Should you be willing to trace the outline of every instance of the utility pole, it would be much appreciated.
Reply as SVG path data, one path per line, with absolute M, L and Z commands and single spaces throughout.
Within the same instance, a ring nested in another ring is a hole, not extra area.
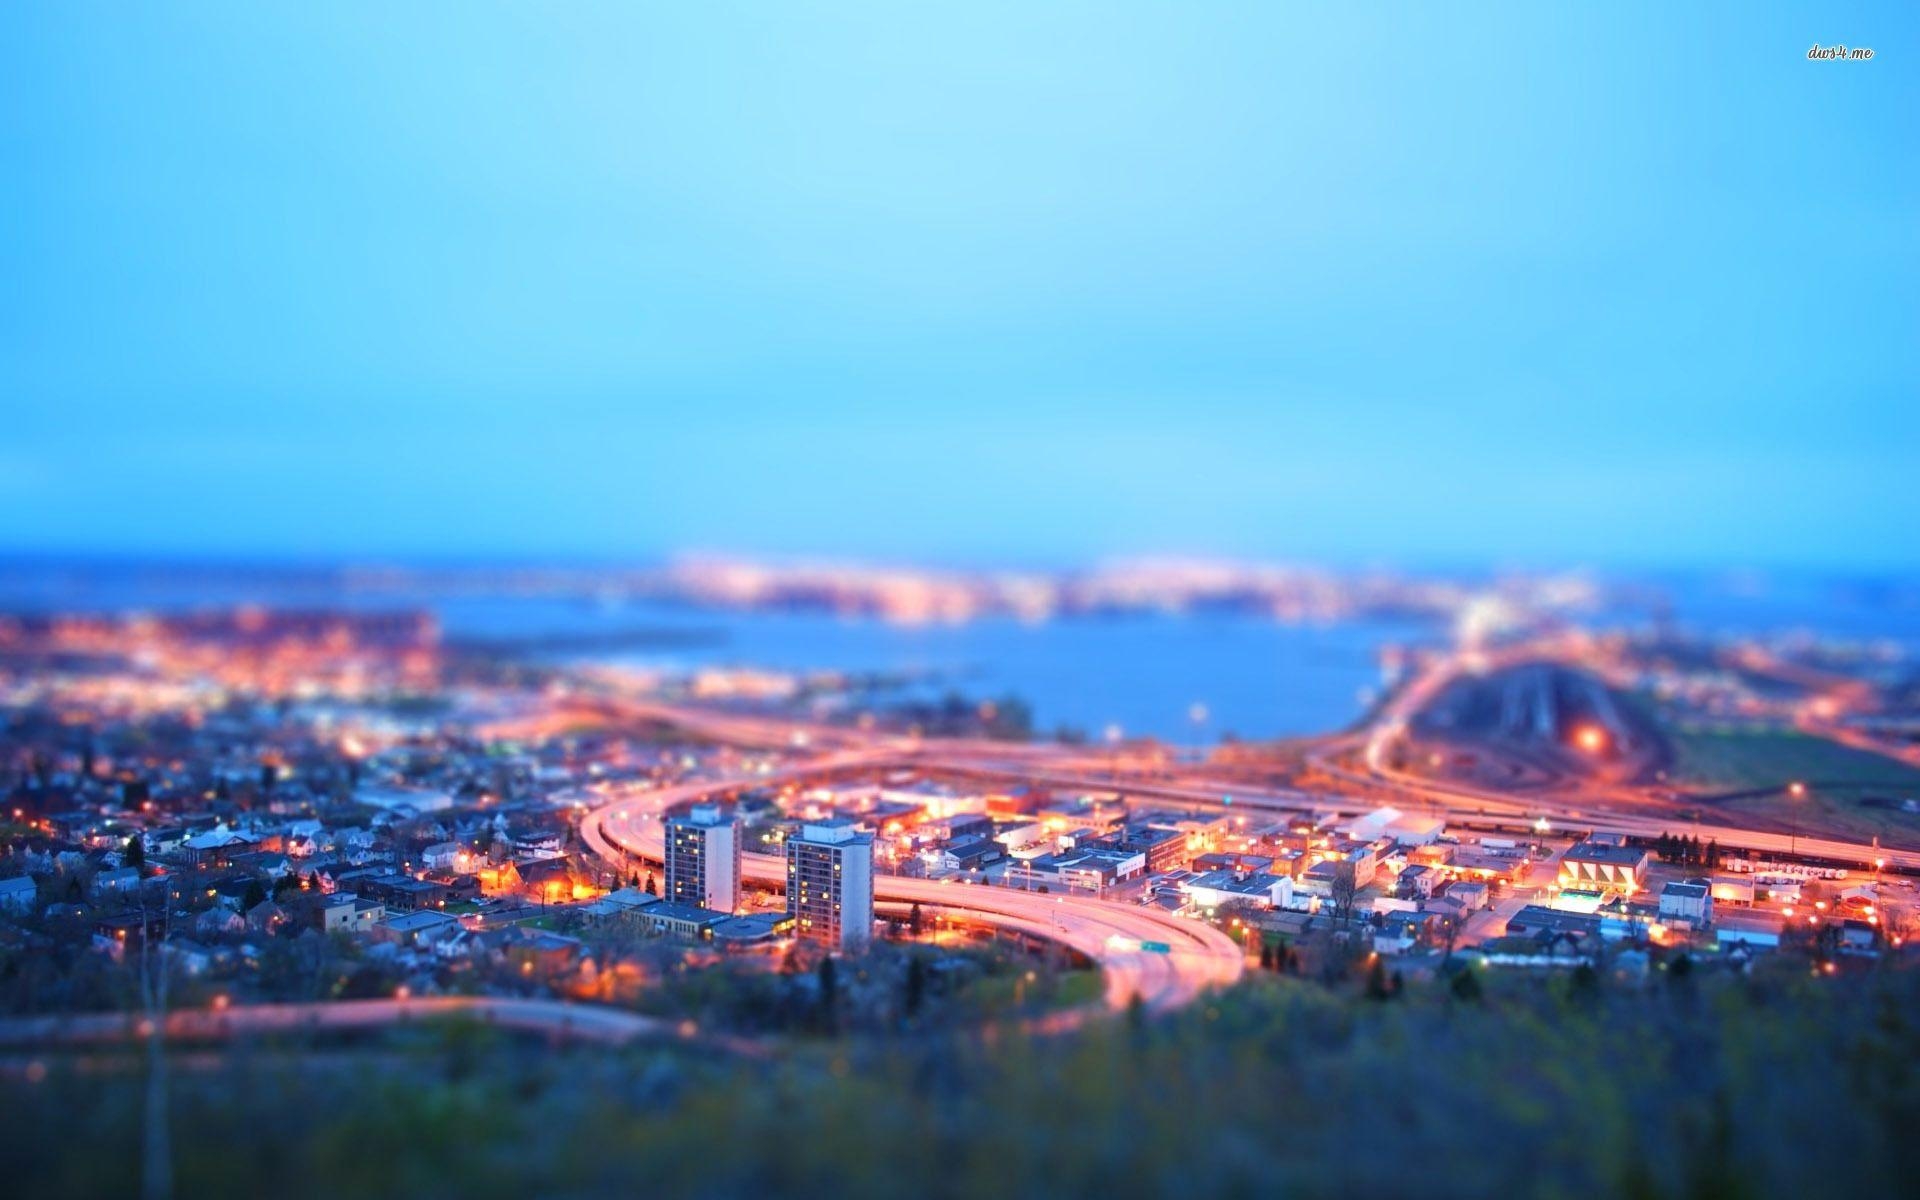
M 141 1000 L 148 1033 L 147 1090 L 144 1118 L 142 1189 L 143 1200 L 171 1200 L 172 1190 L 170 1139 L 167 1109 L 168 1094 L 164 1044 L 170 974 L 163 955 L 152 952 L 152 928 L 143 899 L 140 958 L 138 968 Z M 162 924 L 162 938 L 170 934 L 172 905 L 168 898 Z

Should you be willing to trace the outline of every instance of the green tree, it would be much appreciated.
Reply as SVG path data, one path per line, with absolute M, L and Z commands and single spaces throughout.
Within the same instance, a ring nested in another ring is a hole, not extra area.
M 1390 991 L 1383 960 L 1376 954 L 1372 959 L 1365 981 L 1365 994 L 1368 999 L 1376 1001 L 1383 1001 L 1392 997 Z
M 822 1032 L 831 1036 L 838 1032 L 838 1002 L 836 969 L 833 957 L 828 955 L 823 957 L 817 971 L 819 1025 Z
M 1584 1006 L 1591 1006 L 1598 1000 L 1601 982 L 1599 973 L 1590 962 L 1582 962 L 1574 969 L 1569 978 L 1568 988 L 1570 997 L 1576 1002 Z
M 1355 864 L 1350 860 L 1343 860 L 1336 864 L 1330 890 L 1330 902 L 1336 916 L 1344 925 L 1350 923 L 1358 890 Z
M 903 1010 L 906 1016 L 910 1019 L 918 1015 L 923 1006 L 926 987 L 926 969 L 924 961 L 916 955 L 909 960 L 904 983 Z

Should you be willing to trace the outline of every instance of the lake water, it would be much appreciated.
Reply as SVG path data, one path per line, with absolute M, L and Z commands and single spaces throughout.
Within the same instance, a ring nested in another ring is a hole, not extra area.
M 1248 738 L 1326 732 L 1358 717 L 1379 681 L 1378 652 L 1383 644 L 1431 642 L 1438 631 L 1412 622 L 1363 621 L 1311 627 L 1229 616 L 1142 616 L 1054 621 L 1034 626 L 997 618 L 959 626 L 913 627 L 813 614 L 713 612 L 660 604 L 605 604 L 543 596 L 370 594 L 344 592 L 325 574 L 297 580 L 280 573 L 199 578 L 174 572 L 0 563 L 0 609 L 163 610 L 240 603 L 366 608 L 425 606 L 437 612 L 449 636 L 514 640 L 605 635 L 599 656 L 659 667 L 747 666 L 789 671 L 827 670 L 932 673 L 936 692 L 950 686 L 976 699 L 1016 694 L 1032 705 L 1039 730 L 1071 725 L 1097 737 L 1109 726 L 1179 742 L 1214 741 L 1227 730 Z M 1885 640 L 1920 651 L 1920 586 L 1911 580 L 1866 585 L 1809 577 L 1698 576 L 1658 580 L 1673 617 L 1693 630 L 1748 634 L 1803 629 L 1833 637 Z M 1602 618 L 1611 626 L 1644 624 L 1647 613 L 1623 611 Z M 1195 704 L 1206 706 L 1207 720 L 1197 724 L 1188 715 Z
M 532 627 L 580 631 L 652 628 L 689 635 L 685 644 L 613 654 L 623 662 L 672 668 L 738 664 L 789 671 L 828 670 L 933 673 L 936 693 L 950 686 L 976 699 L 1016 694 L 1033 707 L 1036 727 L 1046 732 L 1067 724 L 1098 738 L 1108 726 L 1177 741 L 1215 740 L 1226 731 L 1249 737 L 1326 732 L 1358 717 L 1379 682 L 1378 651 L 1381 645 L 1429 636 L 1431 631 L 1411 623 L 1361 622 L 1321 626 L 1284 625 L 1250 618 L 1147 616 L 1026 623 L 994 618 L 956 626 L 903 626 L 875 620 L 788 613 L 729 614 L 644 604 L 604 608 L 551 601 L 452 600 L 439 606 L 449 632 L 494 637 L 516 637 Z M 1191 719 L 1195 704 L 1207 709 L 1204 722 Z

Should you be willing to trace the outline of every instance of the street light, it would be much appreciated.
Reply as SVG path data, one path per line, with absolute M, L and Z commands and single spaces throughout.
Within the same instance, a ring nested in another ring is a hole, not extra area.
M 1804 782 L 1794 781 L 1788 785 L 1788 793 L 1794 803 L 1790 804 L 1790 857 L 1797 857 L 1797 827 L 1799 807 L 1798 801 L 1804 799 L 1807 790 Z

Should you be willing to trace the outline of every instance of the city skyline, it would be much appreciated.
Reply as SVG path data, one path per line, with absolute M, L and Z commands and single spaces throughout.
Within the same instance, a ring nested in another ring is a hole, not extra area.
M 302 10 L 139 13 L 109 27 L 52 8 L 8 12 L 2 162 L 26 184 L 5 196 L 0 380 L 14 400 L 0 470 L 6 551 L 299 558 L 640 558 L 689 549 L 917 562 L 1064 563 L 1167 552 L 1320 562 L 1910 569 L 1915 388 L 1916 170 L 1910 128 L 1886 115 L 1914 108 L 1910 12 L 1853 13 L 1849 43 L 1880 48 L 1873 62 L 1809 62 L 1810 21 L 1785 10 L 1730 23 L 1660 7 L 1612 23 L 1515 6 L 1465 13 L 1327 17 L 1230 9 L 1205 24 L 1162 13 L 765 13 L 389 14 L 375 38 Z

